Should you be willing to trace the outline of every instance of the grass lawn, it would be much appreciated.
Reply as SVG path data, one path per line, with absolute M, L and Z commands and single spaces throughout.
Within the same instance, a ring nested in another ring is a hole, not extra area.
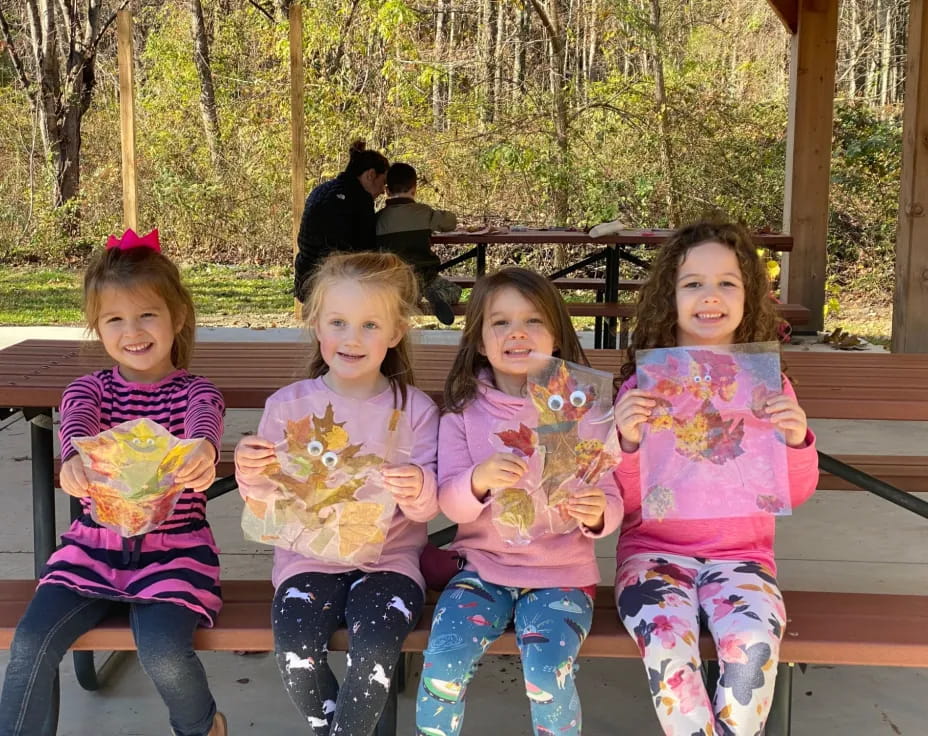
M 181 268 L 185 282 L 191 290 L 197 307 L 199 324 L 214 326 L 282 327 L 297 326 L 291 293 L 293 271 L 288 267 L 259 268 L 243 266 L 209 265 L 188 265 Z M 40 268 L 7 267 L 0 270 L 0 325 L 82 325 L 81 304 L 81 274 L 75 271 Z M 874 343 L 888 344 L 891 326 L 891 306 L 875 307 L 863 301 L 847 298 L 839 312 L 826 320 L 826 329 L 831 330 L 839 326 Z M 416 320 L 418 326 L 426 328 L 442 327 L 432 317 L 423 317 Z M 592 329 L 593 318 L 579 318 L 574 321 L 578 329 Z M 567 300 L 586 300 L 590 295 L 577 292 L 566 294 Z

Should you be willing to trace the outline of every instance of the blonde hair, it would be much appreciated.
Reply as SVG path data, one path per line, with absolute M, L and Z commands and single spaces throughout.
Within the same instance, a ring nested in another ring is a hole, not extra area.
M 444 411 L 459 413 L 476 397 L 479 372 L 492 367 L 484 354 L 480 353 L 485 310 L 494 294 L 506 287 L 515 289 L 539 311 L 547 328 L 554 336 L 554 355 L 569 362 L 589 365 L 559 291 L 549 279 L 535 272 L 520 267 L 507 267 L 477 280 L 467 305 L 464 329 L 457 354 L 445 384 L 443 406 Z
M 391 253 L 362 252 L 333 254 L 323 261 L 307 282 L 307 295 L 301 314 L 304 323 L 310 330 L 318 319 L 328 290 L 343 281 L 353 281 L 383 297 L 395 328 L 403 333 L 397 345 L 388 349 L 380 368 L 381 372 L 389 381 L 394 393 L 394 401 L 404 408 L 407 400 L 407 387 L 414 382 L 408 335 L 411 317 L 418 312 L 417 306 L 419 297 L 417 280 L 413 271 L 403 260 Z M 311 342 L 308 372 L 309 378 L 316 378 L 328 372 L 329 368 L 322 355 L 318 339 L 313 335 Z
M 104 288 L 110 286 L 131 291 L 150 290 L 162 299 L 168 308 L 175 334 L 171 350 L 171 363 L 176 368 L 189 369 L 195 338 L 196 321 L 194 304 L 190 293 L 181 280 L 180 274 L 175 264 L 163 254 L 149 247 L 139 246 L 123 250 L 117 248 L 107 249 L 94 256 L 85 273 L 83 285 L 83 309 L 88 329 L 99 336 L 98 324 L 101 306 L 101 295 Z

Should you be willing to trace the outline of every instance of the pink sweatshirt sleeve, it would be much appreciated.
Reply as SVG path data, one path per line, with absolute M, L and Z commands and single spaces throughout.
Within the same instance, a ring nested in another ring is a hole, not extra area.
M 815 434 L 808 428 L 804 447 L 795 448 L 787 447 L 787 456 L 790 490 L 791 506 L 795 508 L 809 499 L 816 489 L 819 478 L 818 458 Z M 796 395 L 791 382 L 784 376 L 783 393 L 795 399 Z
M 235 476 L 240 494 L 244 499 L 251 498 L 258 500 L 265 501 L 284 497 L 284 495 L 280 488 L 265 475 L 251 476 L 245 476 L 240 473 L 236 462 Z M 271 426 L 271 419 L 274 415 L 276 403 L 270 400 L 266 403 L 257 432 L 258 437 L 266 438 L 267 427 Z
M 439 412 L 434 403 L 425 395 L 419 396 L 409 396 L 410 419 L 414 435 L 414 441 L 410 461 L 421 469 L 423 474 L 423 486 L 419 497 L 410 503 L 398 504 L 406 517 L 416 522 L 427 522 L 439 514 L 436 471 L 439 423 Z
M 467 441 L 463 414 L 449 413 L 441 418 L 439 428 L 439 445 L 443 450 L 438 476 L 438 500 L 441 511 L 452 521 L 459 523 L 471 522 L 477 519 L 489 501 L 489 493 L 484 501 L 480 501 L 474 496 L 471 485 L 471 476 L 476 465 L 471 457 Z

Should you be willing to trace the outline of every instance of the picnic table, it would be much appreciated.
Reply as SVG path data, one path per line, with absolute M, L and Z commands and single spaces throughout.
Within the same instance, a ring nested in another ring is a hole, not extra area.
M 594 238 L 587 232 L 578 229 L 564 228 L 533 229 L 514 227 L 487 227 L 471 231 L 458 231 L 432 234 L 432 244 L 474 246 L 467 251 L 443 263 L 442 270 L 470 260 L 475 261 L 475 275 L 480 276 L 486 272 L 486 250 L 488 245 L 597 245 L 600 249 L 548 275 L 552 279 L 559 278 L 600 262 L 605 264 L 604 301 L 615 302 L 619 295 L 620 267 L 623 260 L 647 271 L 649 263 L 631 252 L 639 246 L 657 248 L 675 231 L 670 229 L 627 229 Z M 759 247 L 778 252 L 789 252 L 793 246 L 793 236 L 780 233 L 754 233 L 753 237 Z

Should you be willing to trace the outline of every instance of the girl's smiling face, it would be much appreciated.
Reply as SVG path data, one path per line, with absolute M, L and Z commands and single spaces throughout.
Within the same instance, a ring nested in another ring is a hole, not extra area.
M 386 388 L 388 381 L 381 373 L 381 366 L 389 348 L 397 346 L 404 334 L 386 300 L 377 290 L 364 286 L 356 281 L 346 279 L 332 284 L 326 290 L 317 319 L 313 328 L 323 358 L 329 369 L 324 381 L 338 393 L 366 399 Z
M 175 326 L 170 310 L 162 297 L 150 288 L 131 289 L 107 284 L 100 292 L 100 308 L 96 329 L 106 351 L 119 365 L 120 374 L 128 381 L 142 383 L 156 383 L 174 370 L 171 355 L 175 337 L 183 320 Z
M 491 295 L 484 309 L 480 351 L 487 359 L 493 370 L 497 388 L 512 395 L 521 395 L 530 365 L 529 355 L 532 351 L 550 355 L 555 351 L 555 338 L 539 309 L 515 288 L 507 286 L 499 289 Z
M 727 345 L 732 343 L 735 333 L 743 318 L 745 293 L 743 276 L 734 250 L 718 242 L 711 241 L 694 246 L 687 251 L 677 269 L 676 293 L 677 327 L 676 341 L 678 346 Z

